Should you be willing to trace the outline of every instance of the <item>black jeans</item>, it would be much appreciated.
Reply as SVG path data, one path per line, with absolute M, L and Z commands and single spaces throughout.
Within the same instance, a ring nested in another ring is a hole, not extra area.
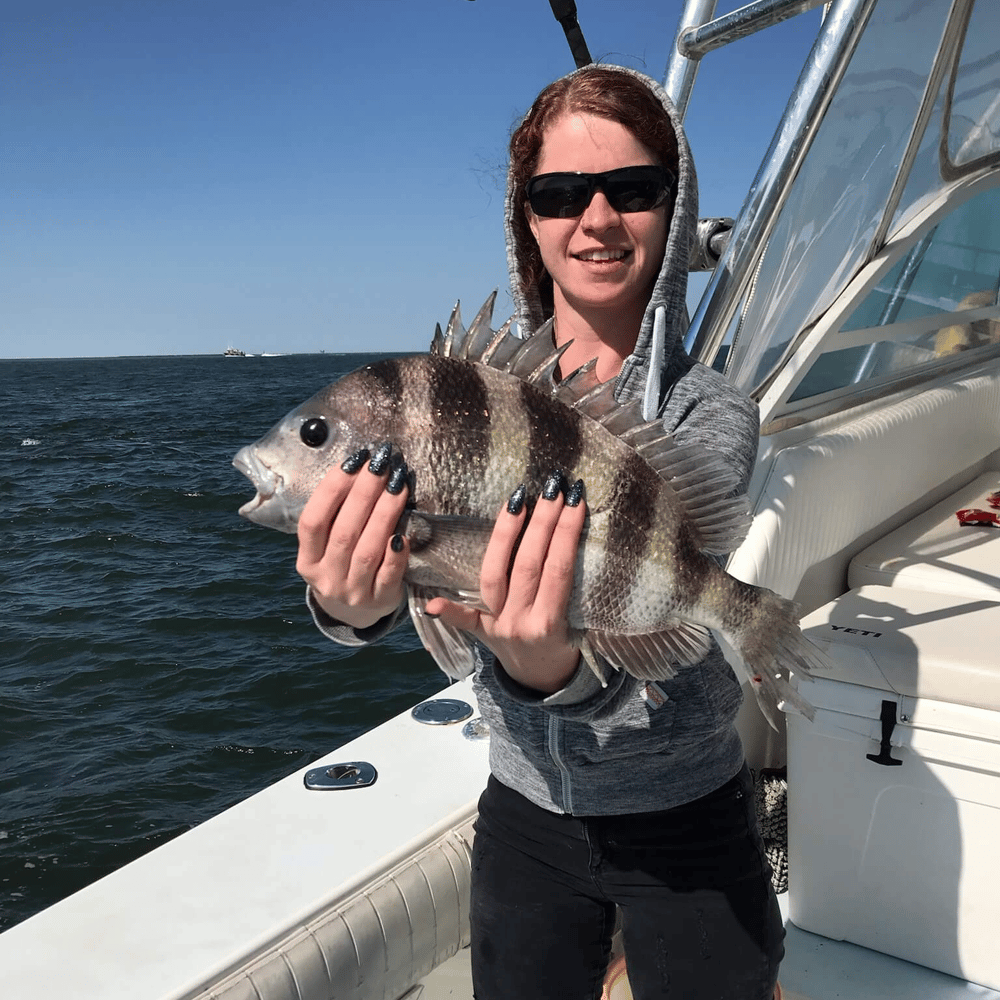
M 754 813 L 752 779 L 746 767 L 720 789 L 697 801 L 661 812 L 612 816 L 578 817 L 547 812 L 491 777 L 480 801 L 472 863 L 472 967 L 475 1000 L 591 1000 L 599 995 L 609 956 L 616 904 L 622 908 L 624 941 L 630 984 L 636 1000 L 771 1000 L 783 951 L 784 931 Z

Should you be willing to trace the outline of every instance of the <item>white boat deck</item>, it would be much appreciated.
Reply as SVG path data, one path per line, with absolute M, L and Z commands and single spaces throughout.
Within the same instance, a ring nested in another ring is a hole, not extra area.
M 802 930 L 786 920 L 786 954 L 779 976 L 783 992 L 783 1000 L 972 1000 L 1000 1000 L 1000 992 L 959 980 L 953 977 L 845 942 L 831 940 Z M 420 1000 L 472 1000 L 469 949 L 465 948 L 424 980 Z M 779 897 L 783 912 L 787 909 L 787 894 Z

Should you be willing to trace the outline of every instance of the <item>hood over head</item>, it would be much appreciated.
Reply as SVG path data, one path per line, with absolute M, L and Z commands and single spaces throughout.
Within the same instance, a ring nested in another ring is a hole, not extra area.
M 634 352 L 625 361 L 616 382 L 616 394 L 620 399 L 640 397 L 644 391 L 653 348 L 654 319 L 658 306 L 664 308 L 666 322 L 663 363 L 664 384 L 668 384 L 691 365 L 683 346 L 683 337 L 687 328 L 686 292 L 691 248 L 694 243 L 698 216 L 697 181 L 692 156 L 677 113 L 665 91 L 656 81 L 635 70 L 617 66 L 592 64 L 579 69 L 563 78 L 568 79 L 599 70 L 626 74 L 640 81 L 663 107 L 672 125 L 677 142 L 678 162 L 677 187 L 663 261 L 642 321 Z M 520 268 L 526 249 L 511 221 L 518 210 L 513 172 L 508 171 L 505 213 L 508 264 L 516 318 L 525 337 L 534 334 L 551 315 L 543 305 L 537 284 L 524 285 Z

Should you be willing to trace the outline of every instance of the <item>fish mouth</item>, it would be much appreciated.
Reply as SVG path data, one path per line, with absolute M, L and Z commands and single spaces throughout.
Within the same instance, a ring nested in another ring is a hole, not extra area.
M 232 465 L 247 477 L 255 487 L 257 492 L 254 498 L 239 508 L 238 513 L 251 520 L 260 521 L 259 517 L 254 516 L 262 507 L 272 500 L 283 484 L 283 478 L 262 463 L 249 446 L 244 446 L 234 457 Z

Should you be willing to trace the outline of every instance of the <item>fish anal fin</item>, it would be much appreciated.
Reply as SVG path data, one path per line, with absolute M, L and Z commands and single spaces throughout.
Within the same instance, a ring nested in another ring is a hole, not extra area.
M 658 632 L 636 635 L 623 635 L 588 629 L 586 640 L 590 647 L 613 666 L 624 670 L 634 677 L 647 680 L 668 680 L 676 675 L 678 667 L 688 666 L 698 663 L 707 655 L 712 645 L 711 632 L 704 627 L 693 623 L 678 621 L 674 626 Z
M 442 619 L 428 617 L 424 612 L 427 601 L 437 594 L 418 586 L 408 586 L 408 604 L 415 631 L 425 648 L 445 674 L 452 679 L 459 680 L 468 676 L 475 670 L 476 658 L 474 642 L 467 634 L 448 625 Z

